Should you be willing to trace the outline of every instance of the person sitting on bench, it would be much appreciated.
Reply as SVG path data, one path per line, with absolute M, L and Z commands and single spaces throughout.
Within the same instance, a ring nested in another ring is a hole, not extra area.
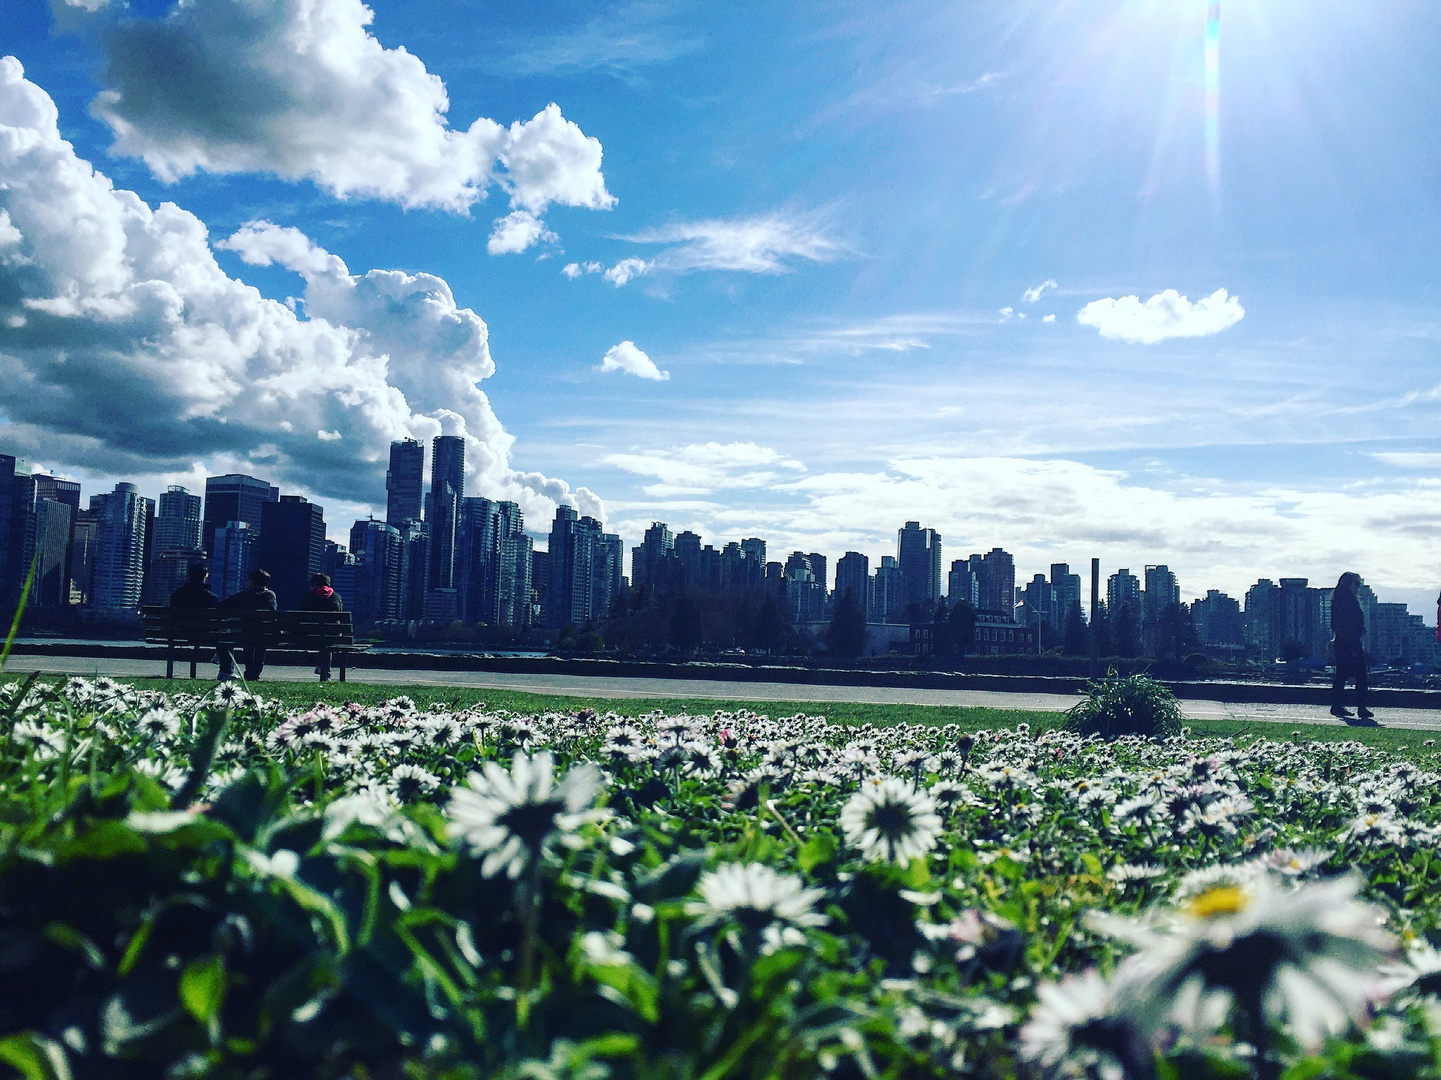
M 219 604 L 221 608 L 227 610 L 267 611 L 274 612 L 278 610 L 276 594 L 267 587 L 271 577 L 266 571 L 257 569 L 249 573 L 248 588 L 227 598 Z M 247 682 L 259 681 L 263 670 L 266 656 L 266 648 L 261 644 L 242 645 L 242 658 L 245 668 L 244 676 Z M 220 670 L 218 678 L 223 682 L 235 677 L 235 660 L 229 649 L 222 648 L 217 650 L 220 658 Z
M 219 599 L 208 586 L 209 570 L 205 563 L 194 563 L 187 568 L 187 583 L 173 592 L 170 599 L 170 608 L 194 610 L 219 607 Z
M 299 610 L 308 611 L 340 612 L 344 610 L 341 599 L 331 586 L 330 578 L 321 572 L 310 577 L 311 588 L 300 601 Z M 317 665 L 315 671 L 322 681 L 329 681 L 331 676 L 330 653 L 328 648 L 322 647 L 319 652 Z

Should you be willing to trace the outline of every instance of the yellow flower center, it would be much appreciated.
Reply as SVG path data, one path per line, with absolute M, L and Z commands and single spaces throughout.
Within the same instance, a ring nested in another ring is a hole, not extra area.
M 1225 885 L 1210 889 L 1198 895 L 1186 905 L 1187 912 L 1196 918 L 1212 918 L 1228 915 L 1235 915 L 1245 910 L 1251 902 L 1250 896 L 1240 888 L 1234 885 Z

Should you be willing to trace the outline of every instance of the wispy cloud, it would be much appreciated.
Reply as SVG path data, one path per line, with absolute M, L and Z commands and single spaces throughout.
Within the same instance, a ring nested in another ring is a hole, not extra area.
M 828 262 L 840 257 L 848 250 L 817 221 L 803 217 L 777 213 L 769 215 L 675 223 L 617 238 L 639 244 L 665 246 L 653 261 L 656 269 L 680 273 L 699 271 L 724 271 L 776 274 L 792 271 L 796 262 Z
M 1167 339 L 1202 337 L 1222 332 L 1240 321 L 1245 313 L 1240 301 L 1222 289 L 1193 303 L 1173 289 L 1167 289 L 1142 303 L 1136 295 L 1092 301 L 1077 313 L 1078 323 L 1096 328 L 1102 337 L 1144 344 L 1153 344 Z
M 1023 296 L 1024 303 L 1033 304 L 1038 301 L 1046 289 L 1055 289 L 1059 286 L 1054 279 L 1049 278 L 1037 286 L 1024 291 Z
M 635 453 L 615 453 L 602 458 L 603 462 L 636 475 L 655 478 L 657 482 L 642 488 L 647 495 L 664 498 L 676 495 L 703 495 L 724 489 L 751 489 L 771 487 L 786 478 L 782 472 L 803 472 L 805 466 L 773 449 L 752 442 L 708 443 Z
M 700 51 L 704 46 L 703 38 L 673 25 L 671 4 L 640 2 L 621 5 L 572 29 L 555 34 L 510 41 L 510 52 L 499 65 L 506 72 L 522 75 L 563 75 L 599 71 L 629 78 L 640 68 L 667 63 Z

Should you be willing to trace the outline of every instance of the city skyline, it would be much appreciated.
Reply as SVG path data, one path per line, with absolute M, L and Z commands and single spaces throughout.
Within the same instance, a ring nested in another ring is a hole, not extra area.
M 1219 112 L 1208 127 L 1203 88 L 1204 6 L 1123 3 L 1105 12 L 1062 0 L 993 11 L 936 3 L 861 10 L 758 5 L 747 20 L 669 5 L 489 6 L 481 22 L 449 5 L 320 1 L 302 28 L 295 0 L 277 0 L 264 19 L 228 19 L 228 1 L 15 2 L 0 10 L 3 202 L 0 414 L 9 452 L 103 492 L 133 481 L 149 496 L 231 472 L 261 475 L 326 508 L 337 541 L 347 520 L 385 513 L 389 442 L 463 436 L 467 489 L 519 504 L 533 528 L 566 502 L 633 546 L 653 519 L 724 540 L 763 535 L 783 549 L 886 556 L 897 523 L 918 519 L 967 551 L 1009 550 L 1022 579 L 1053 562 L 1168 563 L 1181 579 L 1238 594 L 1267 572 L 1330 581 L 1347 568 L 1427 614 L 1441 578 L 1437 344 L 1438 150 L 1423 137 L 1441 95 L 1430 43 L 1441 39 L 1441 13 L 1430 7 L 1279 3 L 1228 8 L 1219 37 Z M 140 64 L 138 43 L 187 52 L 185 65 Z M 297 57 L 309 33 L 334 45 L 316 65 Z

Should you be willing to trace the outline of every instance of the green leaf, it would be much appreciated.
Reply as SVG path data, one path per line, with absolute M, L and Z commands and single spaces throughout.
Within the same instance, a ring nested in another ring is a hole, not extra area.
M 798 855 L 798 862 L 803 871 L 808 872 L 820 865 L 831 862 L 837 856 L 838 844 L 832 833 L 816 830 L 801 848 Z
M 1088 871 L 1094 875 L 1100 876 L 1103 871 L 1102 865 L 1099 859 L 1093 854 L 1086 852 L 1080 855 L 1081 862 L 1085 865 Z
M 222 956 L 211 955 L 191 962 L 183 970 L 179 984 L 179 996 L 186 1010 L 199 1021 L 208 1025 L 216 1019 L 223 1004 L 226 990 L 226 975 Z
M 58 1044 L 34 1032 L 20 1032 L 0 1039 L 0 1061 L 16 1070 L 28 1080 L 70 1080 L 71 1075 L 65 1053 Z

